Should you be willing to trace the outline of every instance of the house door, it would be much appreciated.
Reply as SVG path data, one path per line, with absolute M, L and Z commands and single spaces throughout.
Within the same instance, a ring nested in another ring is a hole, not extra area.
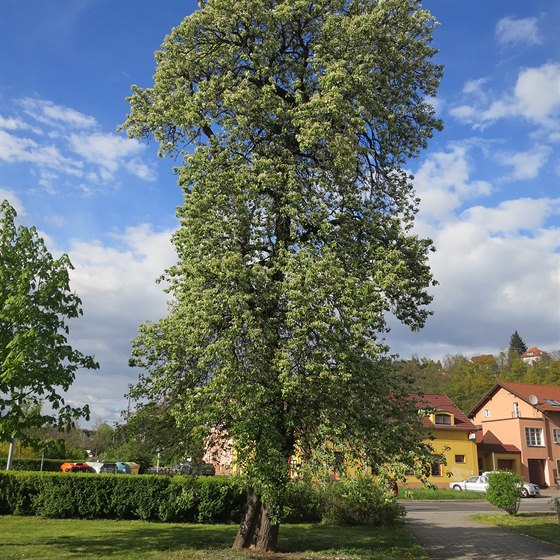
M 546 484 L 544 474 L 544 460 L 540 459 L 528 459 L 529 481 L 533 483 L 538 485 L 542 488 L 546 487 Z

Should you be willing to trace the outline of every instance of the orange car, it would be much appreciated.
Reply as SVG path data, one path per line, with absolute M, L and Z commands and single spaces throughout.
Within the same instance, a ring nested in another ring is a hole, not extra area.
M 88 464 L 84 463 L 65 463 L 61 465 L 60 470 L 65 473 L 70 472 L 95 472 Z

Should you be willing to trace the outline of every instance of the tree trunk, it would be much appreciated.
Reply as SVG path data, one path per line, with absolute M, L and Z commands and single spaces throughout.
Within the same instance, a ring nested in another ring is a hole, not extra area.
M 266 504 L 262 502 L 252 489 L 248 489 L 247 504 L 246 511 L 241 523 L 233 545 L 233 549 L 242 549 L 247 548 L 256 550 L 262 552 L 271 552 L 276 551 L 278 538 L 279 524 L 272 523 L 269 510 Z

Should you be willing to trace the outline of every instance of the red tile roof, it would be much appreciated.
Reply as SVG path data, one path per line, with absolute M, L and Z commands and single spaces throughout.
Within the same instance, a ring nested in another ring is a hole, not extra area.
M 535 346 L 531 346 L 528 350 L 521 355 L 521 359 L 525 358 L 529 358 L 540 357 L 546 354 L 546 353 L 542 351 Z
M 560 412 L 560 404 L 557 405 L 553 403 L 560 403 L 560 386 L 552 385 L 537 385 L 516 383 L 501 381 L 496 384 L 479 402 L 469 413 L 469 417 L 474 416 L 491 397 L 501 388 L 508 391 L 517 397 L 534 406 L 541 411 L 551 411 Z M 536 397 L 537 403 L 533 405 L 530 398 L 532 396 Z
M 472 356 L 471 358 L 471 362 L 475 362 L 486 363 L 492 362 L 495 360 L 494 355 L 491 354 L 487 355 L 480 355 Z
M 556 411 L 560 412 L 560 405 L 555 405 L 548 401 L 560 403 L 560 386 L 550 386 L 514 383 L 506 382 L 501 382 L 498 384 L 513 394 L 532 404 L 529 397 L 533 394 L 538 400 L 536 407 L 542 410 Z
M 451 426 L 443 424 L 434 424 L 429 417 L 422 417 L 422 423 L 424 427 L 434 429 L 445 429 L 475 431 L 476 427 L 459 408 L 457 408 L 447 396 L 443 394 L 425 394 L 423 395 L 411 395 L 415 400 L 418 409 L 429 408 L 439 411 L 446 412 L 453 414 L 455 419 L 455 424 Z

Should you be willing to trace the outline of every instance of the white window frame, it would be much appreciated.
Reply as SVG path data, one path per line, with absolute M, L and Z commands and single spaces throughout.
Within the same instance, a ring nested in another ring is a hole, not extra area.
M 517 418 L 520 416 L 519 406 L 518 402 L 513 402 L 513 415 L 516 419 Z
M 532 447 L 544 447 L 543 438 L 543 432 L 542 428 L 536 427 L 525 427 L 525 437 L 527 446 Z
M 553 428 L 553 439 L 554 443 L 559 444 L 560 444 L 560 428 Z
M 491 412 L 490 409 L 484 409 L 484 416 L 485 418 L 489 418 L 491 416 Z

